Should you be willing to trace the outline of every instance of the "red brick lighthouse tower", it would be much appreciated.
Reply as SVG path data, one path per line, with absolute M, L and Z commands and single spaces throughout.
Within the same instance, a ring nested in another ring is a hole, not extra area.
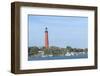
M 46 26 L 45 31 L 45 48 L 48 48 L 49 46 L 48 35 L 48 29 L 47 31 L 48 28 Z

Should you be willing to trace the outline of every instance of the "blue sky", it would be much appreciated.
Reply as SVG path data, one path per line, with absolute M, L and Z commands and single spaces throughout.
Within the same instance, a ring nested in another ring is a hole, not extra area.
M 28 18 L 28 30 L 29 38 L 28 42 L 29 40 L 29 45 L 27 46 L 37 46 L 39 47 L 44 46 L 44 41 L 45 31 L 45 27 L 49 28 L 48 29 L 49 39 L 49 46 L 54 46 L 63 47 L 70 46 L 74 48 L 87 48 L 88 46 L 88 17 L 84 17 L 72 16 L 44 16 L 40 15 L 42 16 L 36 15 L 29 15 Z

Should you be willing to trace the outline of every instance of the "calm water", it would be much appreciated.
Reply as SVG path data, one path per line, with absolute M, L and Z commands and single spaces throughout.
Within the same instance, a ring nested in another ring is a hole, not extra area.
M 64 59 L 77 59 L 84 58 L 88 58 L 88 54 L 83 54 L 85 55 L 80 55 L 74 56 L 76 55 L 70 56 L 57 56 L 53 57 L 55 56 L 51 57 L 38 57 L 30 56 L 28 57 L 28 61 L 37 60 L 51 60 Z

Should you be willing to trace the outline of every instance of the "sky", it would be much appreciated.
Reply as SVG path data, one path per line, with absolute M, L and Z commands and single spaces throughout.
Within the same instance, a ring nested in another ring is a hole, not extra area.
M 45 27 L 49 28 L 48 29 L 49 42 L 49 46 L 56 46 L 64 48 L 67 46 L 70 46 L 74 48 L 87 48 L 88 46 L 88 17 L 71 16 L 51 16 L 35 15 L 29 15 L 28 18 L 28 35 L 29 33 L 28 41 L 29 45 L 28 43 L 29 48 L 31 46 L 36 46 L 41 47 L 45 45 Z

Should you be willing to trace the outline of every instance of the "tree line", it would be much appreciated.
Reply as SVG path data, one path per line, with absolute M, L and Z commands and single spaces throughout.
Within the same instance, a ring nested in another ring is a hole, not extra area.
M 65 47 L 67 48 L 62 48 L 55 46 L 51 46 L 48 48 L 42 47 L 40 48 L 36 46 L 32 46 L 34 47 L 29 47 L 28 50 L 28 55 L 31 56 L 37 56 L 40 52 L 40 50 L 43 54 L 44 55 L 49 56 L 47 55 L 58 56 L 65 56 L 66 53 L 77 52 L 77 53 L 82 52 L 83 52 L 87 53 L 88 49 L 87 48 L 83 49 L 79 48 L 73 48 L 70 46 Z

